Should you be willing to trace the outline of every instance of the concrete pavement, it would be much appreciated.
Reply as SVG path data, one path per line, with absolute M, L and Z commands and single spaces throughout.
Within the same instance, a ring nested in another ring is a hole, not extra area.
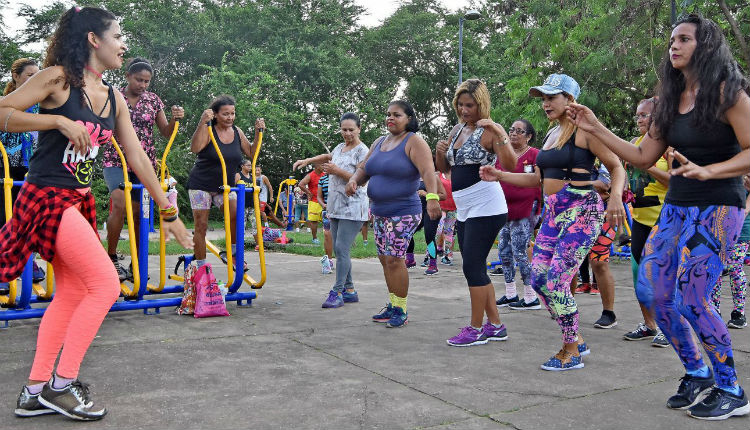
M 161 315 L 145 315 L 137 311 L 112 313 L 106 319 L 83 364 L 80 379 L 91 384 L 94 399 L 108 406 L 109 415 L 101 422 L 82 424 L 57 416 L 17 419 L 12 413 L 16 397 L 30 370 L 39 320 L 13 321 L 10 329 L 0 331 L 0 371 L 2 383 L 0 429 L 197 429 L 512 429 L 710 429 L 749 429 L 750 417 L 715 423 L 699 421 L 664 406 L 666 399 L 675 392 L 683 371 L 673 350 L 650 347 L 649 342 L 623 342 L 622 334 L 634 328 L 641 319 L 632 289 L 629 264 L 612 264 L 616 284 L 618 327 L 606 330 L 592 328 L 601 311 L 599 296 L 578 296 L 583 334 L 592 349 L 582 370 L 554 373 L 541 370 L 538 366 L 559 349 L 561 332 L 546 311 L 500 311 L 510 340 L 466 348 L 452 348 L 444 342 L 469 321 L 469 299 L 457 253 L 454 267 L 439 266 L 440 273 L 427 278 L 418 267 L 410 271 L 409 324 L 402 329 L 388 329 L 369 320 L 387 301 L 381 267 L 376 259 L 354 260 L 353 273 L 361 302 L 330 310 L 320 308 L 334 277 L 321 274 L 317 258 L 279 253 L 268 253 L 268 283 L 249 309 L 228 305 L 232 317 L 198 320 L 163 309 Z M 732 331 L 737 368 L 743 385 L 750 388 L 750 329 Z M 252 274 L 257 277 L 257 254 L 248 252 Z M 727 291 L 723 299 L 725 316 L 732 309 Z M 492 279 L 502 295 L 502 277 Z

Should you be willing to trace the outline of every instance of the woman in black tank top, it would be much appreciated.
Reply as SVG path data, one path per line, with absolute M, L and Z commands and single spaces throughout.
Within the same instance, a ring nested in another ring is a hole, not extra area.
M 225 161 L 227 178 L 230 186 L 234 185 L 235 174 L 243 155 L 253 157 L 259 138 L 259 132 L 266 127 L 263 118 L 256 119 L 254 140 L 252 145 L 243 132 L 235 124 L 235 99 L 227 94 L 214 99 L 209 108 L 203 112 L 192 138 L 191 151 L 198 155 L 196 162 L 190 173 L 188 184 L 195 225 L 194 230 L 194 255 L 198 268 L 205 263 L 206 253 L 205 235 L 208 227 L 208 215 L 214 198 L 219 201 L 222 178 L 221 164 L 209 136 L 207 125 L 211 124 L 213 133 Z M 231 238 L 236 238 L 236 199 L 229 198 Z M 233 243 L 232 250 L 234 255 L 236 247 Z
M 645 169 L 653 165 L 669 146 L 674 148 L 669 155 L 673 159 L 669 189 L 657 223 L 645 245 L 639 269 L 636 291 L 639 301 L 655 313 L 657 323 L 677 352 L 686 372 L 676 394 L 667 401 L 668 408 L 687 409 L 689 415 L 702 419 L 723 419 L 736 415 L 750 414 L 750 404 L 736 376 L 730 336 L 720 314 L 708 303 L 729 251 L 737 240 L 745 213 L 742 209 L 747 205 L 742 187 L 742 175 L 750 172 L 750 98 L 747 93 L 749 85 L 732 56 L 722 32 L 716 23 L 691 14 L 681 20 L 673 27 L 668 49 L 661 66 L 658 99 L 649 131 L 638 148 L 616 136 L 601 124 L 590 109 L 580 105 L 572 106 L 568 114 L 580 127 L 592 133 L 622 158 L 639 168 Z M 696 333 L 713 366 L 713 374 L 706 364 L 691 331 Z
M 110 144 L 110 138 L 115 135 L 127 155 L 128 163 L 159 206 L 165 231 L 175 236 L 182 246 L 193 247 L 187 231 L 177 217 L 177 208 L 170 203 L 162 189 L 133 129 L 124 98 L 102 80 L 102 72 L 122 67 L 122 57 L 126 49 L 116 17 L 103 9 L 73 7 L 64 13 L 49 44 L 44 69 L 0 102 L 0 124 L 4 131 L 18 132 L 40 130 L 39 145 L 30 162 L 30 174 L 21 190 L 11 221 L 0 230 L 0 279 L 8 281 L 18 277 L 32 251 L 40 253 L 55 269 L 56 290 L 51 305 L 47 307 L 39 328 L 37 350 L 28 383 L 19 396 L 15 413 L 19 416 L 32 416 L 58 412 L 78 420 L 97 420 L 104 417 L 107 409 L 91 400 L 87 387 L 76 379 L 80 365 L 105 316 L 120 293 L 118 276 L 99 240 L 95 227 L 95 205 L 90 189 L 93 164 L 101 146 Z M 40 114 L 34 115 L 22 111 L 36 103 L 40 103 Z M 61 348 L 57 369 L 51 374 Z

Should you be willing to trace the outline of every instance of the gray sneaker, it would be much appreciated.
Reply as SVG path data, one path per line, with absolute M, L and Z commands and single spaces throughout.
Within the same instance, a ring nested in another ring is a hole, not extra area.
M 56 413 L 56 411 L 48 408 L 45 406 L 41 405 L 38 399 L 39 394 L 31 394 L 29 391 L 27 386 L 24 386 L 17 400 L 17 406 L 14 412 L 17 417 L 30 417 Z
M 666 348 L 670 346 L 670 344 L 663 332 L 659 331 L 657 335 L 652 339 L 651 345 L 654 347 Z
M 61 389 L 53 389 L 52 380 L 45 385 L 39 397 L 39 403 L 72 419 L 88 421 L 101 419 L 105 416 L 107 412 L 106 408 L 94 404 L 90 397 L 88 386 L 77 380 L 70 383 Z

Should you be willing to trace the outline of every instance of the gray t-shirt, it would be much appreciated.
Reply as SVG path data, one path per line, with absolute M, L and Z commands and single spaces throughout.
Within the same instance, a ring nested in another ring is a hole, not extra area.
M 358 187 L 357 191 L 354 196 L 348 197 L 345 192 L 345 188 L 347 181 L 336 175 L 329 175 L 329 192 L 327 204 L 327 213 L 330 218 L 343 219 L 357 221 L 367 221 L 369 218 L 369 200 L 367 196 L 367 186 Z M 350 173 L 355 173 L 357 166 L 364 161 L 368 152 L 368 147 L 362 143 L 348 151 L 344 152 L 346 144 L 341 142 L 331 153 L 332 158 L 331 162 L 340 168 Z

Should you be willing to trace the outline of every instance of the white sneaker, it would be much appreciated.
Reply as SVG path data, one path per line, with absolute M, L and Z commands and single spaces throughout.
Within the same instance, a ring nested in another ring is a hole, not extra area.
M 332 273 L 331 262 L 326 254 L 321 259 L 320 261 L 322 266 L 321 270 L 322 274 L 328 274 Z

